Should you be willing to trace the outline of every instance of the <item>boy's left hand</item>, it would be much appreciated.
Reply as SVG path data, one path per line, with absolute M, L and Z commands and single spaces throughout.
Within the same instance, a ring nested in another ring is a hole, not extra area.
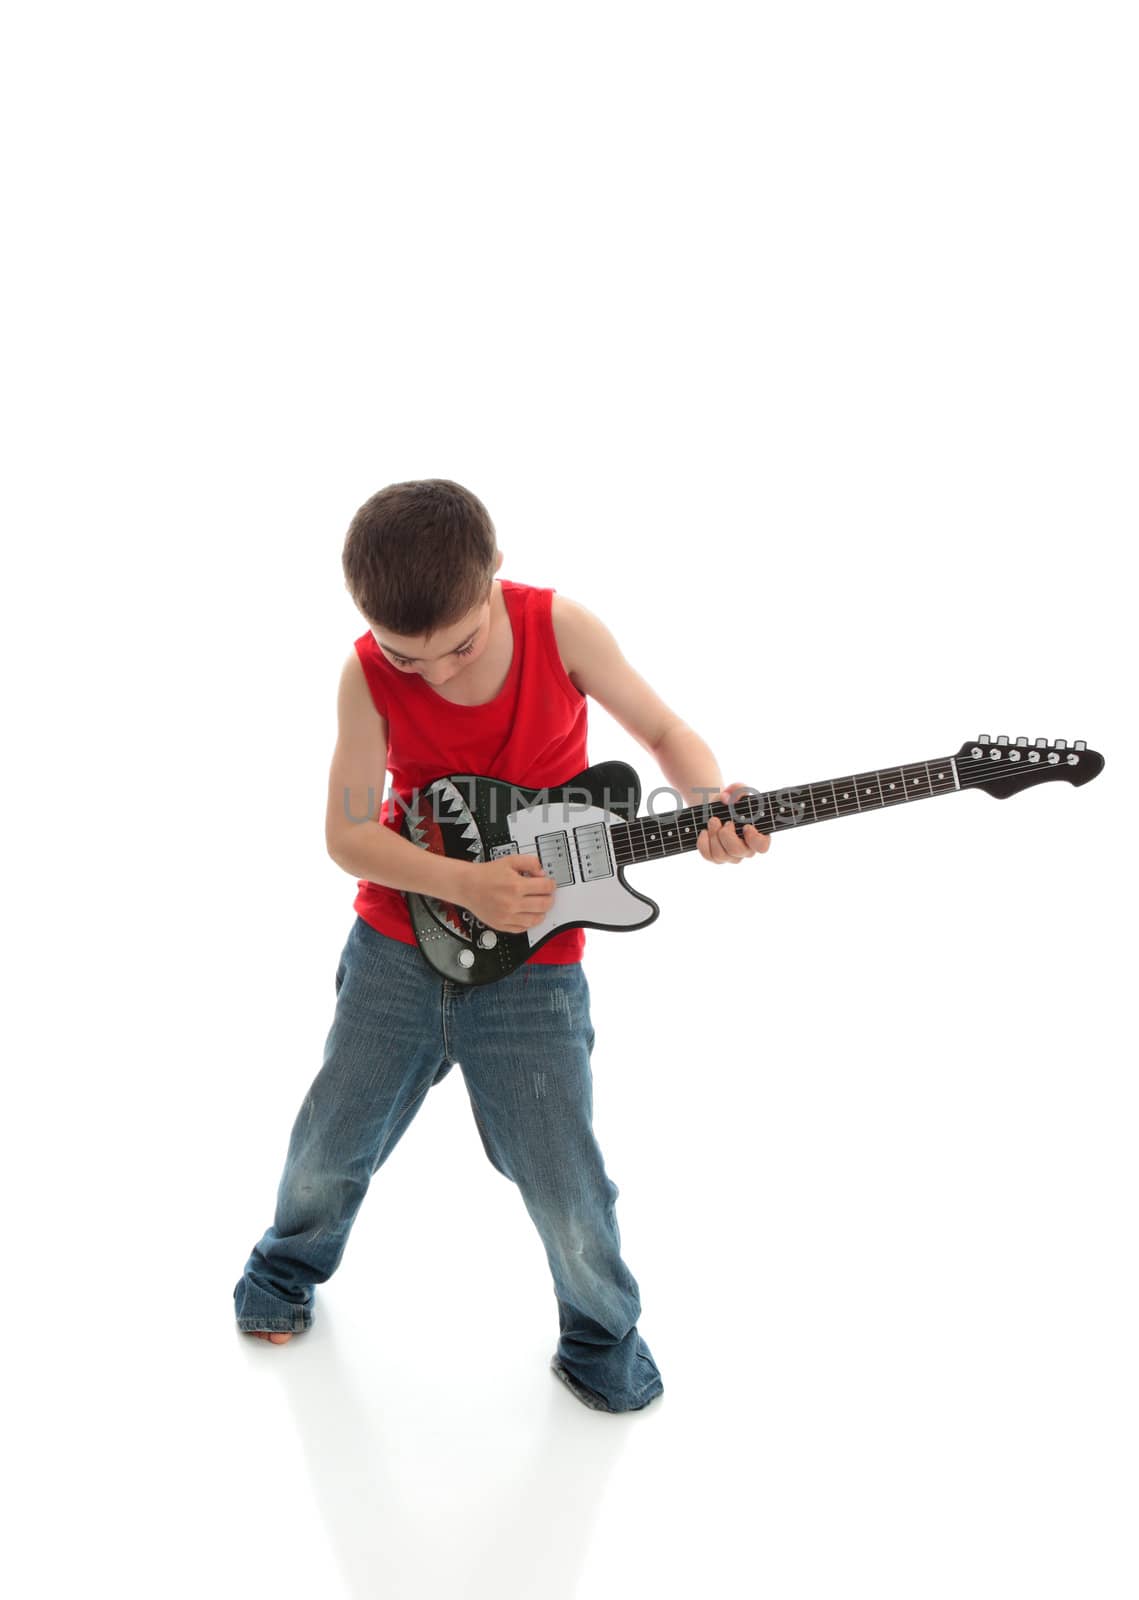
M 697 846 L 699 854 L 715 864 L 730 862 L 734 864 L 768 850 L 771 842 L 770 835 L 760 833 L 752 823 L 744 824 L 741 834 L 731 820 L 724 822 L 713 815 L 698 837 Z M 735 783 L 728 786 L 714 799 L 730 803 L 735 793 L 748 790 L 749 786 L 741 783 Z

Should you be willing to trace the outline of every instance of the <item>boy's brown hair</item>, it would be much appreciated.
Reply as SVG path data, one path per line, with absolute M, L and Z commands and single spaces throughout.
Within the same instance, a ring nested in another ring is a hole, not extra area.
M 377 492 L 358 509 L 348 529 L 342 559 L 346 588 L 366 620 L 404 637 L 426 636 L 455 623 L 487 598 L 497 557 L 496 531 L 484 505 L 473 493 L 449 479 L 427 479 L 394 483 Z

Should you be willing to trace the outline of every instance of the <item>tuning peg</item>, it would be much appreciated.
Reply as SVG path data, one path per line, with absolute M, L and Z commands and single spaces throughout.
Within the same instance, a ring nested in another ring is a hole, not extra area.
M 1058 750 L 1066 749 L 1066 741 L 1063 739 L 1058 739 L 1054 741 L 1054 747 Z
M 1009 744 L 1009 736 L 1001 734 L 997 738 L 997 745 L 1006 746 Z
M 1017 746 L 1022 748 L 1027 747 L 1028 741 L 1026 737 L 1022 736 L 1018 736 L 1015 741 Z
M 1035 748 L 1046 748 L 1048 742 L 1045 738 L 1041 737 L 1035 740 Z
M 1073 748 L 1074 750 L 1079 751 L 1086 750 L 1087 746 L 1085 741 L 1075 741 Z
M 981 734 L 978 738 L 978 744 L 985 745 L 990 743 L 989 735 L 985 734 Z

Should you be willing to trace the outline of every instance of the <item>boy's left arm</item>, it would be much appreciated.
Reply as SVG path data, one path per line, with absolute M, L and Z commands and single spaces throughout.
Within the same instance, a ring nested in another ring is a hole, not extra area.
M 625 658 L 611 632 L 585 608 L 555 592 L 552 605 L 552 620 L 562 660 L 573 683 L 593 698 L 653 756 L 667 780 L 690 805 L 717 799 L 730 802 L 736 792 L 748 790 L 746 783 L 723 785 L 721 773 L 711 749 L 680 717 L 667 706 Z M 734 822 L 712 817 L 696 842 L 699 853 L 714 864 L 736 863 L 768 850 L 771 835 L 761 833 L 749 822 L 738 832 Z

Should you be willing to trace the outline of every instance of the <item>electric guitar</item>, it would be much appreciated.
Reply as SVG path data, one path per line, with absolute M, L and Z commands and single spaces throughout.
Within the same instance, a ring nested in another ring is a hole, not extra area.
M 975 788 L 1001 799 L 1051 779 L 1082 786 L 1103 771 L 1104 757 L 1080 742 L 1017 739 L 980 737 L 949 756 L 763 793 L 749 790 L 728 801 L 711 801 L 670 813 L 637 817 L 641 787 L 636 771 L 617 760 L 592 766 L 556 788 L 536 790 L 479 775 L 455 774 L 439 778 L 404 802 L 400 833 L 425 850 L 465 861 L 490 861 L 507 854 L 535 855 L 556 885 L 552 908 L 541 922 L 522 934 L 495 931 L 462 907 L 418 892 L 405 894 L 418 947 L 436 972 L 459 983 L 479 986 L 513 974 L 548 939 L 567 928 L 579 927 L 626 931 L 646 926 L 658 917 L 660 907 L 625 883 L 625 867 L 693 850 L 712 815 L 741 827 L 751 821 L 764 833 L 786 833 L 813 823 Z

